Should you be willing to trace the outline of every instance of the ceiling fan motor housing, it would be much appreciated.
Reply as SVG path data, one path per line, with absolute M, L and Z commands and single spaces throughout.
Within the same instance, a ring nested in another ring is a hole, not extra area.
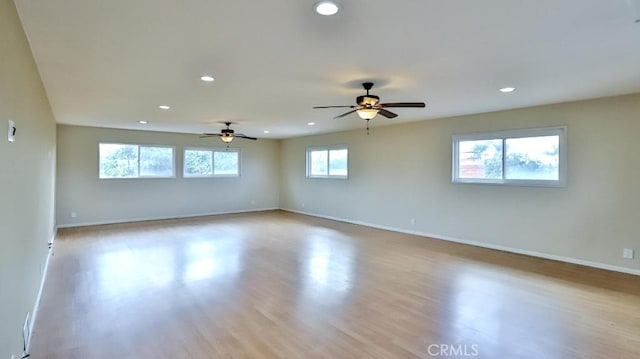
M 379 97 L 374 95 L 365 95 L 361 96 L 358 96 L 356 101 L 358 105 L 362 106 L 371 107 L 377 105 L 379 102 Z

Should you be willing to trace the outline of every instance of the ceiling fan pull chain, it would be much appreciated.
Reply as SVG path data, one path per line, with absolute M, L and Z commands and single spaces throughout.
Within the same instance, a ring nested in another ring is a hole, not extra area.
M 366 122 L 366 134 L 369 135 L 369 121 L 371 120 L 367 119 Z

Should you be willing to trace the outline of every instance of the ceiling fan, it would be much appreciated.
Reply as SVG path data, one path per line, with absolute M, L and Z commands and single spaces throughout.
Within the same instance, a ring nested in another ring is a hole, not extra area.
M 248 136 L 244 134 L 240 133 L 235 133 L 234 130 L 230 129 L 231 122 L 224 122 L 227 128 L 222 129 L 220 133 L 205 133 L 200 136 L 200 138 L 210 137 L 214 137 L 219 136 L 222 141 L 228 145 L 228 144 L 232 142 L 234 138 L 242 138 L 252 140 L 257 140 L 257 138 Z
M 385 109 L 386 108 L 425 108 L 425 102 L 410 102 L 388 103 L 379 103 L 380 100 L 378 96 L 369 94 L 369 90 L 373 87 L 374 84 L 370 82 L 364 82 L 362 85 L 366 91 L 366 95 L 358 96 L 356 99 L 356 105 L 346 106 L 321 106 L 313 107 L 314 109 L 331 108 L 351 108 L 352 110 L 338 116 L 334 117 L 335 119 L 344 117 L 352 113 L 356 112 L 360 118 L 369 121 L 379 114 L 389 119 L 397 117 L 398 115 Z

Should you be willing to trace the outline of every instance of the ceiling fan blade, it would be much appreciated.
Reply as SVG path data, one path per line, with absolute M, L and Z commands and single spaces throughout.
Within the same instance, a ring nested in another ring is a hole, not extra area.
M 347 112 L 341 115 L 334 117 L 334 119 L 336 119 L 344 117 L 355 112 L 356 112 L 356 110 L 352 110 L 352 111 Z
M 384 109 L 379 109 L 377 113 L 389 119 L 391 119 L 397 117 L 398 115 L 392 112 L 388 111 Z
M 205 133 L 201 135 L 200 138 L 214 137 L 221 136 L 221 134 L 209 133 Z
M 353 108 L 357 107 L 354 105 L 350 105 L 352 106 L 319 106 L 311 107 L 314 109 L 334 108 Z
M 424 102 L 401 102 L 397 103 L 385 103 L 378 105 L 383 108 L 386 107 L 398 107 L 419 108 L 423 108 L 426 106 Z
M 242 138 L 252 140 L 257 140 L 257 138 L 255 137 L 251 137 L 244 134 L 238 133 L 237 134 L 236 132 L 235 137 L 240 138 Z

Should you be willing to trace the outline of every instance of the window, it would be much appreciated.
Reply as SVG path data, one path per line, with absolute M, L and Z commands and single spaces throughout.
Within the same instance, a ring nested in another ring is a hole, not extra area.
M 307 177 L 312 178 L 348 178 L 348 150 L 346 146 L 326 146 L 322 147 L 307 148 Z
M 453 136 L 453 181 L 461 183 L 487 183 L 532 186 L 566 186 L 566 127 L 556 127 L 461 135 Z
M 174 148 L 170 146 L 157 146 L 111 143 L 99 143 L 99 179 L 126 178 L 171 178 L 175 176 L 174 165 Z
M 184 166 L 183 175 L 185 178 L 204 177 L 236 177 L 240 176 L 240 153 L 238 149 L 223 149 L 201 148 L 185 148 L 184 155 Z

